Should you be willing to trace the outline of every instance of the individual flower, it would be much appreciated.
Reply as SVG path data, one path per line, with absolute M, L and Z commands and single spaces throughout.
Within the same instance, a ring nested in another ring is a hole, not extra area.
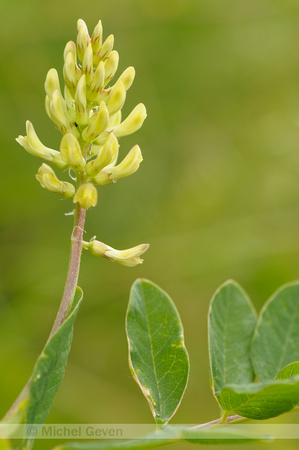
M 135 145 L 130 151 L 120 164 L 117 165 L 111 164 L 103 168 L 94 178 L 94 180 L 97 184 L 102 185 L 109 183 L 109 182 L 118 180 L 118 179 L 126 177 L 134 173 L 138 170 L 139 166 L 143 159 L 139 145 Z
M 139 257 L 149 248 L 149 244 L 141 244 L 132 248 L 124 250 L 117 250 L 99 241 L 95 240 L 91 240 L 90 242 L 83 242 L 83 247 L 88 250 L 94 255 L 103 257 L 117 263 L 124 265 L 128 267 L 132 267 L 142 263 L 144 261 Z
M 75 193 L 75 187 L 71 183 L 60 181 L 51 167 L 44 163 L 39 169 L 37 175 L 36 173 L 36 178 L 39 182 L 42 187 L 52 192 L 55 192 L 60 194 L 66 198 L 73 197 Z
M 98 198 L 97 190 L 96 189 L 94 185 L 90 183 L 85 183 L 80 186 L 77 190 L 73 200 L 74 203 L 79 203 L 82 208 L 84 209 L 88 209 L 92 206 L 96 206 Z

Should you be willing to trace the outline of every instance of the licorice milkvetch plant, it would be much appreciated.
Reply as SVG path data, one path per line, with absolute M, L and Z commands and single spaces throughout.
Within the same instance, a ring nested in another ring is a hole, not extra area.
M 119 55 L 117 51 L 113 50 L 114 36 L 110 35 L 103 42 L 103 30 L 101 21 L 95 26 L 91 38 L 84 20 L 77 21 L 77 40 L 68 42 L 64 48 L 63 89 L 57 71 L 54 67 L 48 71 L 45 82 L 45 108 L 48 115 L 62 135 L 59 149 L 52 149 L 43 144 L 38 137 L 33 125 L 30 121 L 26 121 L 26 135 L 17 137 L 17 142 L 30 154 L 44 160 L 35 177 L 42 187 L 67 199 L 71 198 L 74 204 L 74 223 L 71 240 L 71 250 L 68 274 L 62 301 L 50 337 L 54 335 L 65 322 L 74 306 L 74 299 L 80 296 L 80 291 L 77 287 L 82 249 L 90 251 L 93 255 L 100 256 L 128 267 L 132 267 L 144 262 L 140 257 L 148 248 L 149 244 L 141 244 L 125 250 L 118 250 L 93 238 L 89 243 L 83 240 L 85 218 L 87 209 L 97 206 L 98 198 L 98 186 L 116 182 L 135 173 L 143 160 L 140 148 L 137 144 L 123 157 L 119 157 L 119 139 L 135 132 L 140 129 L 146 117 L 146 108 L 142 103 L 138 104 L 126 118 L 122 118 L 122 108 L 125 102 L 127 93 L 134 80 L 135 72 L 134 67 L 129 67 L 114 81 L 114 77 L 118 69 Z M 30 415 L 30 392 L 34 383 L 32 378 L 8 415 L 13 411 L 19 410 L 25 399 L 29 406 L 26 413 Z M 57 174 L 53 167 L 57 167 L 61 173 Z
M 234 281 L 227 281 L 216 292 L 211 302 L 208 318 L 208 340 L 212 391 L 220 409 L 219 418 L 197 426 L 179 425 L 168 425 L 181 403 L 189 378 L 189 359 L 184 340 L 183 327 L 174 303 L 164 291 L 148 280 L 140 279 L 133 284 L 126 316 L 126 329 L 128 344 L 130 369 L 149 405 L 157 427 L 155 432 L 130 441 L 84 442 L 64 443 L 55 450 L 79 449 L 94 450 L 150 448 L 179 441 L 200 444 L 217 444 L 267 440 L 269 436 L 233 424 L 247 420 L 265 420 L 293 410 L 298 410 L 299 398 L 299 282 L 290 283 L 280 288 L 266 303 L 258 316 L 246 292 Z M 62 134 L 59 151 L 43 146 L 29 120 L 26 126 L 27 135 L 16 139 L 29 153 L 47 161 L 39 168 L 36 178 L 43 188 L 72 199 L 75 204 L 69 267 L 66 284 L 59 310 L 49 337 L 26 385 L 0 424 L 0 437 L 4 437 L 5 448 L 21 448 L 14 444 L 15 431 L 20 424 L 25 424 L 21 449 L 30 450 L 46 419 L 56 393 L 63 379 L 71 346 L 74 322 L 83 297 L 82 290 L 77 286 L 82 250 L 86 249 L 94 254 L 129 267 L 142 263 L 140 256 L 148 249 L 148 243 L 124 250 L 117 250 L 93 238 L 88 242 L 83 240 L 86 211 L 97 204 L 97 187 L 128 176 L 136 172 L 143 158 L 138 144 L 119 162 L 119 138 L 133 133 L 141 127 L 146 116 L 145 105 L 140 104 L 122 121 L 121 110 L 136 73 L 132 67 L 127 68 L 114 83 L 110 84 L 117 70 L 119 55 L 113 48 L 113 35 L 104 40 L 101 22 L 97 24 L 90 38 L 84 20 L 78 20 L 77 42 L 68 42 L 65 48 L 63 73 L 64 85 L 63 96 L 57 71 L 53 68 L 48 72 L 45 84 L 47 113 Z M 62 181 L 48 162 L 69 175 L 69 181 Z

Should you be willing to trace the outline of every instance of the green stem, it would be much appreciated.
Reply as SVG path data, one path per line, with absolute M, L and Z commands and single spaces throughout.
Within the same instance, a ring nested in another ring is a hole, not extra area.
M 76 205 L 74 220 L 74 226 L 71 241 L 71 250 L 69 268 L 64 292 L 60 306 L 52 329 L 49 338 L 53 335 L 63 322 L 75 295 L 79 274 L 81 257 L 83 245 L 83 238 L 86 210 L 81 208 L 78 202 Z
M 226 416 L 226 420 L 225 422 L 221 421 L 223 420 L 223 416 L 220 418 L 201 424 L 194 426 L 191 428 L 189 429 L 199 429 L 208 427 L 214 425 L 224 423 L 238 423 L 243 422 L 249 420 L 249 419 L 239 415 L 232 415 L 230 416 Z

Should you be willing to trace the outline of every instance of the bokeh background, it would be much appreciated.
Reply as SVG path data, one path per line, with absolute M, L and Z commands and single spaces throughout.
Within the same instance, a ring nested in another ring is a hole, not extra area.
M 139 132 L 120 141 L 123 155 L 137 142 L 143 151 L 144 161 L 134 176 L 100 188 L 98 207 L 87 214 L 86 238 L 94 236 L 117 248 L 126 248 L 145 241 L 151 244 L 142 266 L 130 269 L 84 254 L 80 282 L 86 296 L 76 322 L 74 341 L 64 382 L 55 399 L 48 423 L 152 423 L 149 407 L 129 373 L 124 322 L 130 287 L 136 278 L 145 277 L 157 283 L 173 297 L 184 323 L 186 344 L 190 354 L 191 370 L 188 390 L 172 423 L 201 423 L 218 417 L 218 408 L 209 387 L 207 339 L 207 316 L 209 301 L 217 287 L 229 278 L 237 279 L 247 291 L 258 310 L 272 293 L 282 284 L 298 278 L 299 256 L 299 6 L 298 0 L 139 0 L 79 1 L 1 0 L 1 46 L 0 91 L 1 98 L 0 265 L 0 414 L 4 414 L 25 383 L 48 335 L 59 304 L 67 270 L 72 219 L 64 214 L 72 210 L 72 203 L 40 188 L 34 177 L 41 162 L 24 151 L 13 139 L 19 134 L 25 134 L 25 120 L 30 119 L 43 142 L 54 149 L 59 145 L 60 136 L 44 111 L 44 79 L 51 66 L 62 72 L 62 55 L 65 43 L 76 38 L 76 19 L 83 18 L 91 30 L 102 18 L 105 36 L 113 32 L 120 55 L 119 73 L 129 65 L 136 67 L 136 79 L 128 94 L 124 110 L 127 114 L 138 102 L 145 102 L 149 116 Z M 273 449 L 296 449 L 298 441 L 271 444 Z M 298 423 L 299 417 L 294 414 L 285 417 L 284 421 Z M 37 442 L 37 448 L 50 448 L 50 442 Z M 186 449 L 187 445 L 177 444 L 175 448 Z M 258 444 L 246 448 L 263 448 Z

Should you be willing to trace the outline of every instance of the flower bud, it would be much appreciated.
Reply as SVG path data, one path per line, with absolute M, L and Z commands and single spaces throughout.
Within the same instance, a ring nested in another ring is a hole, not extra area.
M 78 56 L 81 62 L 83 62 L 84 56 L 85 51 L 88 46 L 90 42 L 90 38 L 89 36 L 87 27 L 85 23 L 81 18 L 77 22 L 77 50 Z
M 58 193 L 62 195 L 66 198 L 72 197 L 75 193 L 75 187 L 71 183 L 65 182 L 60 181 L 51 167 L 44 163 L 39 169 L 36 175 L 36 179 L 38 180 L 42 187 L 50 191 Z
M 48 71 L 45 82 L 45 89 L 46 93 L 49 97 L 50 99 L 52 96 L 54 91 L 57 90 L 60 92 L 60 87 L 58 74 L 56 69 L 53 68 Z
M 135 145 L 130 151 L 120 164 L 114 166 L 110 165 L 103 168 L 94 178 L 95 183 L 100 185 L 104 185 L 112 181 L 122 178 L 126 177 L 134 173 L 138 170 L 139 166 L 143 159 L 142 156 L 141 151 L 138 145 Z
M 119 55 L 117 51 L 113 50 L 110 54 L 108 58 L 105 63 L 105 84 L 107 84 L 114 76 L 117 70 L 119 61 Z
M 98 65 L 91 82 L 87 89 L 88 100 L 95 101 L 100 93 L 104 86 L 105 78 L 105 69 L 103 61 L 101 61 Z
M 84 168 L 86 163 L 84 158 L 82 154 L 80 145 L 78 141 L 71 133 L 66 133 L 63 137 L 60 144 L 60 153 L 62 158 L 65 163 L 76 171 L 80 171 Z
M 135 247 L 125 250 L 117 250 L 97 240 L 93 240 L 89 242 L 83 241 L 83 247 L 88 250 L 94 255 L 104 257 L 114 262 L 124 265 L 128 267 L 132 267 L 142 263 L 144 261 L 139 257 L 149 248 L 149 244 L 141 244 Z
M 135 132 L 139 129 L 140 129 L 147 115 L 146 113 L 146 109 L 144 105 L 145 104 L 139 103 L 133 110 L 125 120 L 113 129 L 113 132 L 117 138 L 124 136 L 129 135 Z
M 72 53 L 75 64 L 77 60 L 76 43 L 72 41 L 68 41 L 65 47 L 63 56 L 64 60 L 65 60 L 68 54 L 68 53 Z
M 90 125 L 87 126 L 83 131 L 82 136 L 85 141 L 90 143 L 96 139 L 106 128 L 108 124 L 109 118 L 109 113 L 106 105 L 105 102 L 101 102 L 98 112 L 94 114 L 94 115 L 90 120 Z
M 75 104 L 73 97 L 67 85 L 65 85 L 64 88 L 64 95 L 66 107 L 66 114 L 69 121 L 73 123 L 76 121 L 76 117 Z
M 134 67 L 131 66 L 126 69 L 119 78 L 118 81 L 122 81 L 122 82 L 124 85 L 126 90 L 128 90 L 131 86 L 134 80 L 135 76 L 135 71 Z
M 125 102 L 126 96 L 126 92 L 125 87 L 122 81 L 118 81 L 113 87 L 111 90 L 110 95 L 109 102 L 108 100 L 107 106 L 110 116 L 111 116 L 121 109 Z
M 99 172 L 105 167 L 109 165 L 115 165 L 118 155 L 118 151 L 119 145 L 117 140 L 115 136 L 111 133 L 107 139 L 104 145 L 100 150 L 98 154 L 97 158 L 87 164 L 86 169 L 86 173 L 90 176 L 95 176 Z
M 90 183 L 85 183 L 80 186 L 77 191 L 74 197 L 73 202 L 76 203 L 78 202 L 83 209 L 88 209 L 92 206 L 96 206 L 98 196 L 97 191 L 94 185 Z
M 74 95 L 75 91 L 78 81 L 78 76 L 76 68 L 76 65 L 73 53 L 69 52 L 66 56 L 63 68 L 63 75 L 66 86 L 67 85 L 70 90 L 70 92 Z
M 85 51 L 84 57 L 82 65 L 82 72 L 85 74 L 86 78 L 86 84 L 89 84 L 92 78 L 93 72 L 93 52 L 91 43 L 90 43 Z
M 79 81 L 77 86 L 75 98 L 76 114 L 76 123 L 79 125 L 86 125 L 88 121 L 88 116 L 86 106 L 86 76 L 84 75 L 83 74 Z
M 52 99 L 50 99 L 49 109 L 51 116 L 52 120 L 58 125 L 62 133 L 66 133 L 68 131 L 72 128 L 70 123 L 66 115 L 65 108 L 66 110 L 65 102 L 59 90 L 55 90 L 52 95 Z
M 94 29 L 91 39 L 91 41 L 93 52 L 94 54 L 98 53 L 99 50 L 102 44 L 103 29 L 102 25 L 101 20 L 100 20 Z
M 40 158 L 53 162 L 56 165 L 61 168 L 65 168 L 67 164 L 63 161 L 59 152 L 53 149 L 44 146 L 37 136 L 35 132 L 34 128 L 31 122 L 27 120 L 26 124 L 26 128 L 27 136 L 20 136 L 16 139 L 19 144 L 29 153 Z
M 106 130 L 99 135 L 95 142 L 96 142 L 96 145 L 100 145 L 100 146 L 104 145 L 111 132 L 115 127 L 121 123 L 122 113 L 121 115 L 121 110 L 120 110 L 111 117 L 109 119 L 108 124 Z
M 95 56 L 98 58 L 100 58 L 99 61 L 103 59 L 109 58 L 108 57 L 113 48 L 114 42 L 114 37 L 111 33 L 111 36 L 110 34 L 102 45 L 97 55 Z

